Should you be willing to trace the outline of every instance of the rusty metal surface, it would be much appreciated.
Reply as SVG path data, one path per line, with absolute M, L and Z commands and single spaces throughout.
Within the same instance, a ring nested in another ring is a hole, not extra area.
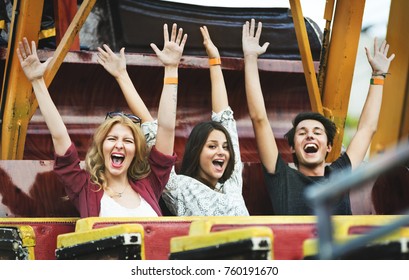
M 49 89 L 50 93 L 68 128 L 70 135 L 79 148 L 80 157 L 84 158 L 93 131 L 102 121 L 107 111 L 117 110 L 130 111 L 115 80 L 99 64 L 92 64 L 64 63 L 61 67 Z M 278 139 L 279 148 L 285 155 L 287 159 L 291 159 L 282 135 L 290 128 L 292 118 L 297 112 L 310 109 L 309 101 L 303 73 L 261 71 L 260 76 L 264 92 L 267 109 L 273 128 Z M 180 159 L 183 155 L 185 142 L 193 126 L 202 121 L 209 120 L 211 111 L 209 70 L 204 68 L 182 68 L 179 72 L 179 92 L 177 118 L 177 127 L 175 149 Z M 259 162 L 251 122 L 249 118 L 245 99 L 243 71 L 224 70 L 224 74 L 230 103 L 235 115 L 237 122 L 243 161 Z M 155 117 L 162 88 L 163 73 L 162 67 L 137 66 L 128 66 L 128 70 L 138 92 Z M 37 110 L 29 124 L 24 155 L 24 159 L 52 159 L 52 147 L 51 138 L 39 111 Z

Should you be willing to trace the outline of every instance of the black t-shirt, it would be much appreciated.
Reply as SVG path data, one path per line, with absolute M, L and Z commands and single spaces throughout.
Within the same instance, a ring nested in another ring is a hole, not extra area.
M 338 171 L 351 171 L 351 163 L 348 155 L 345 153 L 330 165 L 326 166 L 324 176 L 314 177 L 309 177 L 304 175 L 296 169 L 292 168 L 278 155 L 276 169 L 276 173 L 272 174 L 267 172 L 263 167 L 265 179 L 275 215 L 314 215 L 313 209 L 307 201 L 305 197 L 305 191 L 311 184 L 322 184 L 328 181 L 331 174 Z M 351 210 L 349 194 L 345 194 L 335 201 L 333 207 L 332 215 L 352 215 Z

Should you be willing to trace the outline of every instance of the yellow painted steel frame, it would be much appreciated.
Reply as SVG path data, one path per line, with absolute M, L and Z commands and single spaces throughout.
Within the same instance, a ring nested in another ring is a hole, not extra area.
M 379 123 L 377 132 L 374 137 L 371 147 L 371 155 L 374 155 L 384 151 L 384 150 L 394 146 L 401 140 L 409 140 L 409 46 L 409 37 L 401 31 L 407 30 L 409 23 L 409 19 L 408 15 L 409 9 L 409 1 L 392 0 L 391 2 L 388 26 L 386 40 L 390 44 L 389 55 L 395 53 L 396 57 L 391 64 L 389 71 L 392 75 L 388 75 L 385 81 L 383 96 L 382 106 L 379 119 Z
M 196 232 L 194 235 L 184 236 L 180 236 L 171 238 L 170 251 L 171 253 L 175 253 L 198 249 L 213 246 L 217 246 L 224 243 L 239 242 L 237 241 L 253 238 L 266 238 L 270 241 L 268 245 L 269 249 L 268 259 L 273 259 L 273 233 L 271 229 L 267 227 L 258 226 L 251 227 L 227 230 L 216 232 L 204 232 L 200 234 Z
M 322 94 L 325 75 L 326 70 L 327 66 L 328 56 L 328 51 L 330 39 L 330 33 L 332 20 L 334 11 L 335 1 L 336 0 L 327 0 L 326 2 L 324 14 L 324 18 L 326 22 L 325 26 L 323 31 L 322 46 L 320 61 L 318 77 L 318 83 L 320 91 Z M 325 108 L 322 109 L 325 111 Z
M 8 217 L 4 218 L 0 217 L 0 226 L 15 227 L 19 229 L 21 238 L 22 238 L 23 246 L 27 248 L 29 260 L 36 260 L 35 251 L 35 246 L 37 245 L 35 232 L 31 224 L 51 223 L 64 224 L 74 224 L 79 219 L 77 218 L 20 218 Z
M 383 226 L 388 224 L 392 222 L 400 217 L 399 215 L 363 215 L 361 216 L 337 216 L 333 218 L 334 226 L 334 241 L 339 244 L 342 244 L 349 241 L 358 236 L 357 234 L 350 234 L 349 231 L 352 227 L 357 226 Z M 382 242 L 401 240 L 399 239 L 404 238 L 409 239 L 409 227 L 403 227 L 384 236 L 371 242 L 374 244 Z M 318 252 L 318 239 L 314 238 L 305 240 L 303 244 L 303 253 L 304 257 L 316 255 Z
M 31 85 L 23 73 L 17 59 L 14 59 L 11 65 L 11 69 L 4 69 L 11 72 L 8 81 L 9 87 L 7 91 L 2 93 L 2 98 L 6 98 L 2 125 L 1 146 L 1 159 L 22 159 L 23 155 L 28 123 L 38 106 L 37 101 L 33 95 Z M 12 29 L 9 34 L 16 34 L 9 41 L 7 60 L 11 59 L 10 50 L 14 51 L 16 43 L 26 36 L 29 41 L 38 41 L 43 5 L 43 1 L 37 1 L 21 0 L 19 17 L 17 24 L 17 31 L 14 33 Z M 92 9 L 95 4 L 96 0 L 84 0 L 63 37 L 55 52 L 54 57 L 49 66 L 48 70 L 44 76 L 45 83 L 49 87 L 71 46 L 74 40 Z M 12 26 L 15 19 L 13 15 L 12 22 Z M 15 0 L 15 7 L 17 2 Z
M 107 223 L 118 224 L 129 223 L 127 224 L 134 223 L 147 222 L 151 221 L 160 222 L 181 222 L 186 221 L 190 222 L 196 220 L 201 220 L 207 217 L 203 216 L 175 217 L 171 216 L 168 217 L 162 216 L 157 218 L 147 217 L 120 217 L 116 218 L 110 217 L 91 217 L 79 219 L 76 224 L 75 232 L 79 232 L 88 231 L 93 229 L 95 224 L 100 223 Z
M 365 3 L 365 0 L 344 0 L 342 1 L 337 1 L 334 18 L 328 57 L 328 63 L 325 77 L 323 94 L 322 92 L 323 107 L 329 109 L 324 112 L 327 117 L 334 121 L 339 131 L 334 138 L 333 149 L 326 159 L 330 162 L 339 157 L 342 145 L 346 117 L 348 109 L 353 75 L 361 29 Z
M 41 18 L 44 1 L 37 1 L 22 0 L 18 1 L 14 1 L 12 21 L 9 36 L 5 73 L 10 73 L 4 76 L 2 91 L 2 105 L 4 101 L 3 117 L 1 139 L 1 159 L 13 159 L 22 158 L 24 150 L 24 146 L 31 107 L 34 100 L 31 84 L 26 78 L 21 68 L 15 51 L 17 44 L 23 37 L 27 37 L 28 40 L 37 42 L 40 29 Z M 18 6 L 19 12 L 15 12 Z
M 298 44 L 302 60 L 310 101 L 312 110 L 319 113 L 323 114 L 323 110 L 322 105 L 321 98 L 318 86 L 318 83 L 312 57 L 311 50 L 304 20 L 301 7 L 299 0 L 290 0 L 291 10 Z
M 125 234 L 130 234 L 135 233 L 141 235 L 141 258 L 145 259 L 144 231 L 143 226 L 138 224 L 121 224 L 103 228 L 93 229 L 85 231 L 81 231 L 63 234 L 58 235 L 57 240 L 57 248 L 60 249 L 79 245 L 87 243 L 91 243 L 104 238 L 119 236 Z

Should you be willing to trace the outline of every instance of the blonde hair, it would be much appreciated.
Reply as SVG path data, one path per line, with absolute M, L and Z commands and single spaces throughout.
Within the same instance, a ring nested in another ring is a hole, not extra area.
M 148 160 L 148 156 L 149 152 L 144 135 L 139 125 L 136 124 L 130 119 L 124 115 L 118 115 L 111 118 L 107 118 L 96 130 L 93 136 L 92 142 L 85 158 L 85 170 L 90 173 L 91 181 L 100 187 L 98 191 L 102 189 L 106 190 L 107 184 L 105 174 L 105 163 L 103 153 L 103 144 L 106 137 L 114 125 L 120 124 L 130 128 L 135 140 L 135 155 L 127 171 L 128 178 L 132 180 L 138 180 L 147 176 L 150 172 L 150 166 Z

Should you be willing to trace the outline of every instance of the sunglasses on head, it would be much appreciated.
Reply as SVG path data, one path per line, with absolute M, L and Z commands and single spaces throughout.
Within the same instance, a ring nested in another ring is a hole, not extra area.
M 108 112 L 106 115 L 105 119 L 110 118 L 112 118 L 116 116 L 125 116 L 130 119 L 133 123 L 137 124 L 141 124 L 141 119 L 138 117 L 132 114 L 128 114 L 121 112 Z

